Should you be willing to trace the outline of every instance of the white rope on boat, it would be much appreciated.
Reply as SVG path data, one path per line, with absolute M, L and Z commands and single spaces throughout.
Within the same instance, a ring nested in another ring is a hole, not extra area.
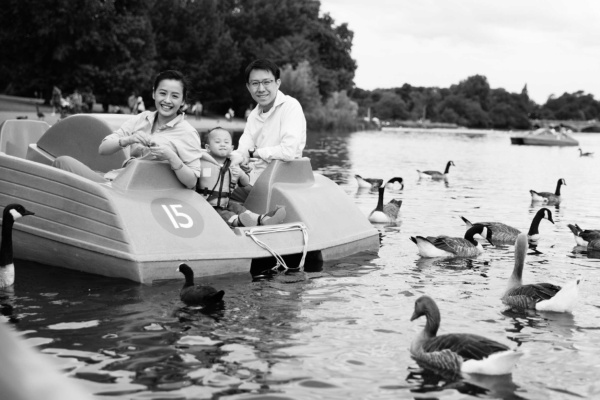
M 271 270 L 278 270 L 281 266 L 284 272 L 290 269 L 297 269 L 302 273 L 304 270 L 304 265 L 308 249 L 308 231 L 306 226 L 302 223 L 298 223 L 296 224 L 290 224 L 283 226 L 279 226 L 275 225 L 271 226 L 257 226 L 245 231 L 246 235 L 252 238 L 254 242 L 262 248 L 270 252 L 276 260 L 276 265 Z M 298 230 L 302 231 L 304 244 L 303 247 L 303 254 L 298 267 L 296 268 L 289 268 L 281 256 L 273 249 L 265 243 L 257 238 L 255 235 L 285 232 Z

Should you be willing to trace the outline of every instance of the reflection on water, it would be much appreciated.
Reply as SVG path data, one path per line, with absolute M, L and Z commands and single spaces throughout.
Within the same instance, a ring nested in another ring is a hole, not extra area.
M 366 253 L 324 265 L 321 271 L 307 273 L 308 280 L 251 279 L 250 274 L 206 279 L 205 283 L 226 291 L 223 307 L 211 309 L 191 309 L 180 303 L 178 294 L 183 281 L 166 281 L 149 286 L 18 261 L 15 288 L 0 290 L 0 317 L 20 331 L 29 342 L 57 360 L 65 372 L 84 383 L 90 392 L 114 399 L 168 399 L 199 398 L 228 399 L 315 399 L 482 398 L 527 399 L 600 398 L 600 386 L 596 383 L 600 350 L 600 295 L 596 289 L 600 274 L 600 263 L 584 248 L 576 248 L 567 223 L 600 227 L 600 215 L 597 211 L 600 185 L 581 172 L 600 170 L 600 159 L 578 157 L 576 149 L 510 145 L 509 134 L 494 132 L 445 133 L 386 130 L 378 132 L 359 132 L 347 135 L 310 134 L 305 155 L 311 158 L 314 169 L 336 181 L 366 216 L 377 206 L 377 192 L 358 189 L 354 174 L 387 180 L 396 176 L 403 177 L 405 189 L 385 192 L 385 204 L 395 197 L 403 201 L 397 223 L 379 226 L 381 246 L 378 256 Z M 531 203 L 529 189 L 554 186 L 559 176 L 567 180 L 560 207 L 551 206 L 555 223 L 542 225 L 536 249 L 528 252 L 523 282 L 547 282 L 562 284 L 580 275 L 584 278 L 580 288 L 580 299 L 573 314 L 507 311 L 500 300 L 514 264 L 514 245 L 485 246 L 485 253 L 475 259 L 421 259 L 409 236 L 434 235 L 464 236 L 463 214 L 472 220 L 505 222 L 526 232 L 540 205 Z M 415 299 L 424 293 L 434 297 L 443 315 L 439 333 L 468 332 L 484 335 L 525 352 L 512 376 L 490 377 L 481 376 L 445 377 L 420 369 L 407 351 L 411 340 L 422 328 L 423 321 L 409 322 Z M 417 171 L 444 164 L 451 158 L 454 162 L 446 181 L 419 181 Z M 585 149 L 600 148 L 598 135 L 575 135 Z

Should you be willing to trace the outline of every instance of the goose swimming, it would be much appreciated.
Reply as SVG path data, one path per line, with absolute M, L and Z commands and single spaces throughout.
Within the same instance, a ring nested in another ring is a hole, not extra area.
M 466 231 L 464 238 L 452 237 L 446 236 L 428 237 L 418 236 L 409 238 L 418 246 L 419 254 L 423 257 L 476 257 L 484 252 L 484 248 L 474 237 L 477 233 L 493 245 L 492 238 L 493 232 L 484 225 L 475 225 Z
M 575 241 L 578 246 L 587 246 L 592 240 L 596 239 L 600 239 L 600 230 L 590 230 L 588 229 L 584 230 L 576 224 L 569 224 L 567 225 L 572 232 L 574 236 Z
M 578 287 L 580 279 L 574 280 L 563 287 L 548 283 L 540 283 L 523 285 L 522 280 L 522 273 L 525 262 L 525 258 L 528 246 L 526 234 L 522 233 L 518 235 L 515 244 L 515 261 L 514 268 L 509 280 L 507 289 L 502 297 L 502 302 L 506 305 L 520 309 L 534 309 L 542 311 L 567 312 L 571 312 L 578 297 Z
M 533 190 L 530 190 L 531 197 L 533 202 L 541 202 L 551 204 L 555 204 L 560 203 L 561 199 L 561 186 L 564 185 L 566 186 L 566 182 L 562 177 L 557 181 L 557 185 L 554 193 L 548 192 L 537 192 Z
M 19 204 L 9 204 L 4 208 L 2 222 L 2 232 L 0 248 L 0 288 L 4 287 L 8 287 L 14 284 L 15 275 L 13 257 L 12 233 L 14 222 L 20 218 L 29 215 L 33 215 L 35 214 Z
M 417 170 L 420 179 L 425 178 L 429 178 L 437 180 L 444 179 L 448 176 L 450 170 L 450 166 L 454 166 L 456 165 L 452 161 L 448 161 L 445 168 L 444 173 L 442 173 L 438 171 L 431 170 L 423 171 Z
M 454 374 L 467 373 L 473 373 L 489 375 L 501 375 L 510 374 L 523 353 L 512 350 L 506 345 L 479 335 L 467 333 L 453 333 L 437 335 L 441 319 L 439 308 L 432 298 L 426 295 L 420 297 L 415 301 L 414 312 L 411 317 L 412 321 L 422 316 L 426 316 L 426 323 L 422 332 L 412 341 L 410 349 L 411 356 L 421 367 Z
M 385 187 L 383 186 L 378 188 L 378 202 L 376 208 L 368 215 L 368 220 L 373 223 L 393 223 L 397 219 L 400 208 L 402 204 L 402 200 L 398 199 L 393 199 L 387 204 L 383 205 L 384 199 L 384 195 Z
M 194 285 L 194 276 L 193 271 L 187 264 L 183 263 L 179 265 L 177 270 L 183 274 L 185 278 L 185 282 L 180 292 L 180 298 L 182 302 L 189 306 L 193 306 L 210 305 L 216 303 L 221 302 L 225 293 L 223 290 L 217 291 L 214 287 L 203 285 Z
M 493 231 L 494 243 L 508 243 L 513 244 L 517 237 L 521 232 L 521 231 L 513 227 L 500 222 L 480 222 L 472 223 L 461 215 L 461 219 L 465 222 L 466 227 L 469 228 L 476 224 L 480 224 L 486 226 Z M 537 211 L 532 220 L 527 235 L 530 244 L 537 244 L 539 237 L 539 225 L 542 220 L 546 219 L 554 224 L 551 211 L 547 208 L 542 208 Z
M 383 185 L 383 179 L 373 178 L 364 178 L 356 173 L 355 177 L 357 181 L 359 188 L 367 188 L 371 190 L 373 190 L 377 189 Z

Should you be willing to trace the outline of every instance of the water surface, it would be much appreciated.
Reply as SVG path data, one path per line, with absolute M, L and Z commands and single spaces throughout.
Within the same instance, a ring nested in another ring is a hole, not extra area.
M 380 254 L 362 254 L 329 264 L 305 282 L 287 283 L 277 279 L 253 281 L 249 275 L 210 278 L 207 282 L 226 291 L 225 307 L 203 311 L 182 306 L 177 295 L 183 281 L 170 281 L 148 286 L 24 262 L 17 263 L 17 280 L 12 290 L 0 292 L 2 314 L 27 340 L 60 363 L 63 370 L 100 398 L 132 399 L 356 399 L 441 398 L 568 399 L 600 397 L 600 333 L 599 262 L 576 245 L 567 223 L 600 229 L 600 134 L 574 134 L 585 151 L 595 151 L 598 157 L 580 158 L 576 148 L 512 146 L 508 133 L 388 130 L 344 135 L 310 135 L 305 155 L 311 158 L 314 169 L 336 181 L 367 216 L 377 203 L 377 194 L 358 189 L 354 174 L 378 178 L 404 177 L 405 189 L 385 196 L 404 200 L 398 221 L 392 226 L 378 226 L 381 238 Z M 543 313 L 518 314 L 506 312 L 500 300 L 513 266 L 513 246 L 489 247 L 478 259 L 421 259 L 409 236 L 444 234 L 462 237 L 465 228 L 459 216 L 475 221 L 501 221 L 526 231 L 539 205 L 531 203 L 529 190 L 554 191 L 558 178 L 566 179 L 561 206 L 550 206 L 556 224 L 543 220 L 538 252 L 527 256 L 523 281 L 563 283 L 582 275 L 580 298 L 573 314 Z M 412 338 L 423 328 L 424 320 L 410 321 L 415 299 L 426 293 L 436 300 L 443 316 L 440 333 L 469 332 L 487 336 L 525 352 L 511 377 L 468 377 L 456 382 L 421 370 L 407 351 Z M 420 181 L 416 170 L 443 170 L 448 160 L 455 161 L 447 182 Z

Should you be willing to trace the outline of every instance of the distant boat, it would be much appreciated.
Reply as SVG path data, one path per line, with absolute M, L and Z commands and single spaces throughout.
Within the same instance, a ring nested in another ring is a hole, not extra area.
M 546 128 L 541 128 L 523 135 L 515 136 L 511 137 L 511 143 L 518 145 L 529 145 L 552 146 L 578 146 L 579 142 L 564 131 L 556 131 L 556 129 L 544 127 Z

